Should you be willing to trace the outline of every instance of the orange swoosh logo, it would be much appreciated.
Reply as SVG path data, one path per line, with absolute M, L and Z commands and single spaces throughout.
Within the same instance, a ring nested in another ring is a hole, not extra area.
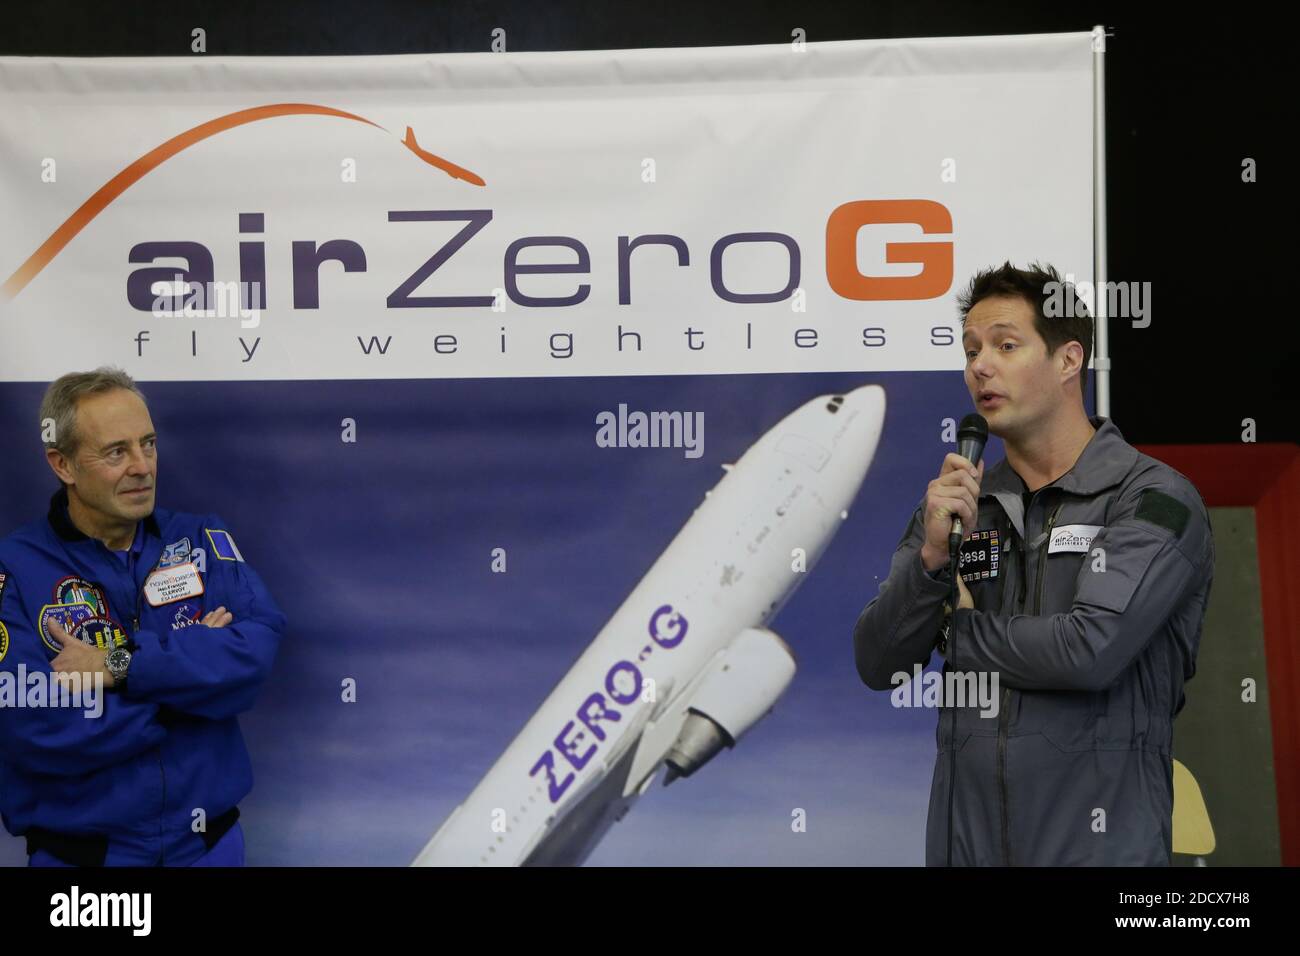
M 55 230 L 15 273 L 0 288 L 0 293 L 11 299 L 21 292 L 70 241 L 123 192 L 169 158 L 205 139 L 227 130 L 256 121 L 289 115 L 317 115 L 338 117 L 364 123 L 389 133 L 385 128 L 359 115 L 320 105 L 287 103 L 256 107 L 227 114 L 194 127 L 170 139 L 131 163 L 101 187 Z M 423 161 L 455 178 L 480 186 L 486 185 L 483 179 L 471 171 L 448 161 L 420 147 L 408 126 L 402 145 Z

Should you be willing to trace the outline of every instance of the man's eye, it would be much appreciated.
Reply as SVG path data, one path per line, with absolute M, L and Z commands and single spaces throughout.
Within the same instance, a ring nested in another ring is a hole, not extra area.
M 1006 342 L 1008 343 L 1003 343 L 1003 346 L 1000 346 L 1000 348 L 1004 346 L 1008 346 L 1012 348 L 1016 347 L 1015 346 L 1014 343 Z
M 967 350 L 966 355 L 966 356 L 968 360 L 973 357 L 976 353 L 970 350 Z

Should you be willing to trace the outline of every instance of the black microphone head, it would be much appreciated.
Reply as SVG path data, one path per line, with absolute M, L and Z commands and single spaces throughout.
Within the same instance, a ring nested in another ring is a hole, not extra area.
M 982 456 L 984 448 L 987 442 L 988 428 L 985 418 L 977 413 L 972 413 L 965 416 L 960 423 L 957 435 L 958 441 L 958 453 L 974 464 L 978 464 Z
M 987 443 L 988 427 L 986 419 L 978 413 L 972 413 L 965 416 L 960 422 L 957 437 L 959 443 L 964 440 L 977 440 L 982 444 Z

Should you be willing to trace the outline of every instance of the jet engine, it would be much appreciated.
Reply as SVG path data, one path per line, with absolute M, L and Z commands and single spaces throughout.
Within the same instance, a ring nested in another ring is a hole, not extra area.
M 760 719 L 770 712 L 793 678 L 796 666 L 792 650 L 777 634 L 765 628 L 748 628 L 741 632 L 715 661 L 692 698 L 686 719 L 676 739 L 664 758 L 668 768 L 665 785 L 679 777 L 688 777 L 726 747 L 732 747 Z

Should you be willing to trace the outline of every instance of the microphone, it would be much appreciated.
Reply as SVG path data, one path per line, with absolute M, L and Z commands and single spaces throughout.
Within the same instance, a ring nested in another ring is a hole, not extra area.
M 958 433 L 958 454 L 965 458 L 973 464 L 978 466 L 986 444 L 988 435 L 988 427 L 985 418 L 977 413 L 972 413 L 965 416 L 960 423 Z M 949 538 L 949 552 L 952 556 L 958 551 L 964 538 L 964 531 L 960 517 L 954 514 L 952 529 Z

